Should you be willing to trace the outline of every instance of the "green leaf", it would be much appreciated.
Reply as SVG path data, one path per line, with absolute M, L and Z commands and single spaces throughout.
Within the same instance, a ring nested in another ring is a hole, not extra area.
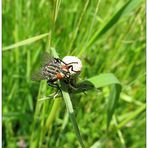
M 11 49 L 26 45 L 30 44 L 45 37 L 49 35 L 49 33 L 43 33 L 45 34 L 38 35 L 34 37 L 29 38 L 22 41 L 16 43 L 3 48 L 2 52 L 3 51 L 11 50 Z
M 112 117 L 113 114 L 118 102 L 121 90 L 121 85 L 119 81 L 114 75 L 110 73 L 105 73 L 107 74 L 101 74 L 97 76 L 95 76 L 91 78 L 87 79 L 90 82 L 97 88 L 103 87 L 105 86 L 109 86 L 111 85 L 110 93 L 109 98 L 107 110 L 107 128 L 109 127 Z
M 106 24 L 105 23 L 103 27 L 102 25 L 102 28 L 95 33 L 90 40 L 87 45 L 87 47 L 91 46 L 97 39 L 103 35 L 110 29 L 112 29 L 110 28 L 114 26 L 114 24 L 115 24 L 123 17 L 128 14 L 141 3 L 142 0 L 129 0 L 126 4 L 121 7 L 111 18 Z

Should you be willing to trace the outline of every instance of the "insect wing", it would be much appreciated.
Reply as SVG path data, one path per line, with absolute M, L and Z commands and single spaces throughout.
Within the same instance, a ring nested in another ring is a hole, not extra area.
M 32 80 L 34 81 L 38 81 L 46 79 L 46 77 L 47 76 L 43 75 L 43 69 L 46 64 L 53 63 L 51 62 L 55 59 L 47 52 L 43 52 L 40 57 L 39 67 L 37 71 L 35 71 L 32 75 Z
M 48 52 L 43 52 L 41 56 L 41 60 L 40 64 L 41 62 L 41 67 L 45 66 L 46 64 L 51 63 L 54 59 L 53 55 L 52 57 Z
M 41 58 L 40 65 L 39 63 L 40 67 L 39 70 L 32 75 L 32 80 L 34 80 L 38 81 L 43 80 L 48 78 L 50 73 L 52 74 L 56 74 L 58 72 L 63 72 L 61 68 L 61 63 L 62 63 L 60 59 L 57 59 L 50 55 L 49 53 L 45 52 L 43 54 L 42 52 Z M 44 70 L 46 69 L 44 69 L 46 66 L 50 66 L 50 67 L 47 72 L 47 74 Z
M 46 79 L 45 75 L 44 77 L 42 70 L 43 71 L 42 69 L 44 68 L 39 68 L 41 69 L 33 73 L 32 78 L 33 81 L 38 81 Z

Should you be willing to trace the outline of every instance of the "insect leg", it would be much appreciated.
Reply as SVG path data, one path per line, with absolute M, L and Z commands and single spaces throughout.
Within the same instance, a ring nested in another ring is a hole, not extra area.
M 81 90 L 81 92 L 82 92 L 86 95 L 85 89 L 86 90 L 85 88 L 79 87 L 77 85 L 74 81 L 73 79 L 69 79 L 69 80 L 70 81 L 66 82 L 69 86 L 71 88 L 75 91 Z
M 69 69 L 70 67 L 73 72 L 77 72 L 79 71 L 75 71 L 73 68 L 73 65 L 71 65 L 70 64 Z
M 57 83 L 53 83 L 58 79 L 55 77 L 54 78 L 47 80 L 47 84 L 52 87 L 58 88 L 58 84 Z
M 62 64 L 68 65 L 68 64 L 64 62 L 64 61 L 58 58 L 53 58 L 59 63 L 64 63 Z
M 78 62 L 70 62 L 72 63 L 68 63 L 67 65 L 74 64 L 78 64 Z
M 61 89 L 57 83 L 53 83 L 58 79 L 56 78 L 52 79 L 51 79 L 47 81 L 47 84 L 52 87 L 56 88 L 58 90 L 53 94 L 48 96 L 48 97 L 52 97 L 55 98 L 57 96 L 59 91 L 61 92 Z
M 70 68 L 72 68 L 70 69 L 74 72 L 78 72 L 79 71 L 74 71 L 73 67 L 74 66 L 69 64 L 78 64 L 78 62 L 73 62 L 66 64 L 68 63 L 66 63 L 62 60 L 58 58 L 54 58 L 59 64 L 60 62 L 66 65 Z M 70 73 L 70 72 L 69 71 L 69 73 Z
M 78 62 L 73 62 L 66 64 L 68 63 L 66 63 L 62 60 L 58 58 L 55 58 L 55 59 L 59 64 L 60 62 L 66 65 L 73 64 L 78 64 Z

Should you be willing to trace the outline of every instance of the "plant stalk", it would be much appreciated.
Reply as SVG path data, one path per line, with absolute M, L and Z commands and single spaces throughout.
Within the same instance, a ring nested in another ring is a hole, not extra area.
M 85 148 L 82 138 L 80 132 L 76 119 L 74 113 L 73 106 L 71 101 L 70 96 L 65 85 L 63 85 L 65 84 L 61 82 L 62 94 L 64 101 L 66 105 L 66 107 L 68 111 L 71 121 L 73 125 L 74 130 L 76 134 L 77 138 L 79 141 L 82 148 Z

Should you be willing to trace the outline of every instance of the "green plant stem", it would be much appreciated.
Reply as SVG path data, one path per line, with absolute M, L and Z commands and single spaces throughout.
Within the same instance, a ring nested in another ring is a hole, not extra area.
M 66 88 L 62 82 L 61 81 L 62 95 L 66 105 L 66 107 L 68 111 L 71 121 L 73 125 L 74 130 L 78 139 L 80 143 L 82 148 L 85 148 L 82 138 L 80 132 L 76 119 L 74 113 L 73 106 L 71 101 L 70 96 Z
M 78 139 L 80 143 L 82 148 L 85 148 L 80 132 L 78 127 L 77 122 L 75 117 L 73 108 L 69 93 L 68 93 L 66 85 L 61 81 L 61 86 L 60 86 L 62 90 L 62 94 L 64 101 L 66 105 L 66 107 L 67 109 L 71 120 L 74 128 L 74 130 Z M 50 48 L 52 52 L 52 54 L 53 56 L 58 58 L 58 55 L 55 49 L 54 48 Z M 51 117 L 49 117 L 49 122 L 51 120 L 50 124 L 52 123 L 53 119 L 52 120 L 50 119 L 52 116 L 52 118 L 54 117 L 51 112 Z M 56 111 L 58 111 L 54 109 L 54 105 L 52 110 Z M 48 122 L 49 123 L 48 121 L 48 119 L 46 124 L 46 126 Z M 48 127 L 49 125 L 48 123 Z

